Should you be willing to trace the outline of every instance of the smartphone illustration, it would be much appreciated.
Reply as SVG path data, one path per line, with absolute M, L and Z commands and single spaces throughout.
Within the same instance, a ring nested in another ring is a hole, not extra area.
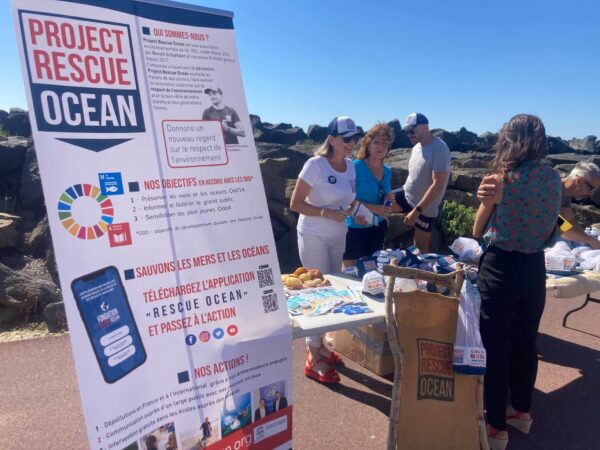
M 80 277 L 72 281 L 71 288 L 78 308 L 104 379 L 108 383 L 113 383 L 143 364 L 146 360 L 147 356 L 118 271 L 114 266 L 110 266 Z

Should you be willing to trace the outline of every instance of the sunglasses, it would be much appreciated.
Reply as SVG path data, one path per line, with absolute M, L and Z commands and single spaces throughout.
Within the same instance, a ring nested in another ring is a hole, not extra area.
M 358 142 L 359 138 L 357 135 L 353 135 L 353 136 L 346 137 L 342 137 L 343 142 L 345 143 L 356 142 L 354 143 Z
M 587 192 L 593 192 L 596 188 L 584 178 L 582 178 L 582 179 L 586 185 Z

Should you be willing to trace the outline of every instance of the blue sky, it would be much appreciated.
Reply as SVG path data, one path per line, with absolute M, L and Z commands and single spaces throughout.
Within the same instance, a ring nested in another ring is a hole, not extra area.
M 249 111 L 270 122 L 287 122 L 305 128 L 311 123 L 325 124 L 335 115 L 349 115 L 364 127 L 397 118 L 402 121 L 410 112 L 419 111 L 429 116 L 431 126 L 453 131 L 463 126 L 474 132 L 496 131 L 515 113 L 526 112 L 540 115 L 549 134 L 567 139 L 593 134 L 600 137 L 600 39 L 597 34 L 600 9 L 596 0 L 575 0 L 568 2 L 552 0 L 450 1 L 409 2 L 404 0 L 367 2 L 355 0 L 214 0 L 185 0 L 190 3 L 233 11 L 239 56 Z M 15 106 L 26 107 L 9 0 L 0 0 L 0 110 Z

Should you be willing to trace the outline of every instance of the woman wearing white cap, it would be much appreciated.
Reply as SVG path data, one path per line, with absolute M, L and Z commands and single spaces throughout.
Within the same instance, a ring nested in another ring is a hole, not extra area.
M 305 164 L 298 177 L 291 199 L 290 208 L 300 214 L 297 228 L 299 254 L 303 266 L 318 269 L 324 274 L 340 272 L 347 230 L 346 220 L 347 210 L 355 199 L 355 171 L 353 163 L 349 158 L 362 134 L 351 118 L 344 116 L 333 118 L 329 125 L 327 138 L 323 144 Z M 328 349 L 323 343 L 322 334 L 307 337 L 307 359 L 304 371 L 307 376 L 323 383 L 340 383 L 339 373 L 332 366 L 344 364 L 339 354 Z

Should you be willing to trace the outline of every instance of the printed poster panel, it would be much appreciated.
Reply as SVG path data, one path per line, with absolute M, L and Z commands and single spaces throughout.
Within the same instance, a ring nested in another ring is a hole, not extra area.
M 56 1 L 12 0 L 35 143 L 69 326 L 90 444 L 92 449 L 183 449 L 291 448 L 292 413 L 291 366 L 291 333 L 283 295 L 275 246 L 241 79 L 231 13 L 177 3 L 160 1 Z

